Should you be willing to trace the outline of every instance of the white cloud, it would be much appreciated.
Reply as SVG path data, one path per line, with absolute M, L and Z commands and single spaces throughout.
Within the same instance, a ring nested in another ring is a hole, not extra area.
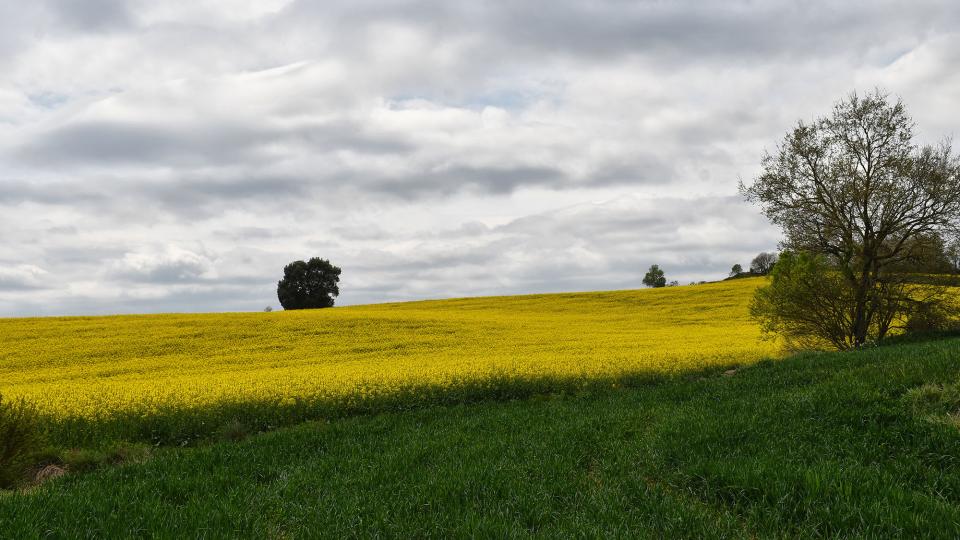
M 162 251 L 125 253 L 121 260 L 114 261 L 110 275 L 112 277 L 127 281 L 163 284 L 193 283 L 217 278 L 213 262 L 206 256 L 172 245 L 167 245 Z

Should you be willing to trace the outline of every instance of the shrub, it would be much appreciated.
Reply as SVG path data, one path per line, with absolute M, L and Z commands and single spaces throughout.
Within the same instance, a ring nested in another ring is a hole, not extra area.
M 25 478 L 29 469 L 32 464 L 31 460 L 41 447 L 41 439 L 38 419 L 35 409 L 26 402 L 6 400 L 0 394 L 0 488 L 11 488 L 21 483 Z
M 771 338 L 781 337 L 786 348 L 792 350 L 819 349 L 833 347 L 840 349 L 850 348 L 852 340 L 846 322 L 849 318 L 849 307 L 852 303 L 849 289 L 845 287 L 841 277 L 830 266 L 825 257 L 802 252 L 798 253 L 785 252 L 771 272 L 770 284 L 757 290 L 750 307 L 751 316 L 758 322 L 765 336 Z
M 905 333 L 909 335 L 919 335 L 945 332 L 957 329 L 958 324 L 954 317 L 954 315 L 946 304 L 941 302 L 930 302 L 923 301 L 916 302 L 910 313 L 904 326 Z

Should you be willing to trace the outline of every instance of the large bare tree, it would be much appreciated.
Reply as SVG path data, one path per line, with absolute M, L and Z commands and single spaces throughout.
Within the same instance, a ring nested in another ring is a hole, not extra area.
M 743 195 L 760 205 L 768 218 L 784 230 L 784 249 L 823 255 L 830 260 L 848 287 L 850 306 L 845 321 L 847 338 L 840 348 L 861 346 L 871 338 L 882 339 L 890 322 L 907 309 L 909 295 L 903 294 L 903 272 L 929 255 L 932 243 L 957 230 L 960 220 L 960 161 L 953 155 L 949 139 L 935 146 L 918 146 L 914 141 L 914 123 L 901 101 L 878 91 L 865 95 L 852 94 L 837 103 L 830 115 L 809 123 L 799 122 L 773 153 L 766 153 L 762 161 L 763 171 L 751 185 L 740 184 Z

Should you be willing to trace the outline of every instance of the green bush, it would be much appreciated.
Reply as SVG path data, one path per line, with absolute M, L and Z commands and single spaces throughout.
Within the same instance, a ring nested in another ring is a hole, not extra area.
M 33 407 L 23 401 L 4 400 L 0 394 L 0 488 L 12 488 L 21 483 L 27 476 L 29 469 L 33 464 L 31 460 L 41 448 L 41 436 L 37 414 Z
M 954 311 L 944 303 L 926 302 L 917 302 L 909 316 L 904 328 L 906 335 L 919 335 L 949 332 L 957 329 L 958 325 Z
M 782 338 L 785 349 L 797 351 L 835 348 L 843 350 L 857 347 L 850 323 L 854 301 L 852 290 L 825 256 L 803 252 L 795 253 L 787 251 L 782 254 L 771 272 L 769 285 L 757 289 L 750 306 L 750 315 L 758 322 L 765 338 Z

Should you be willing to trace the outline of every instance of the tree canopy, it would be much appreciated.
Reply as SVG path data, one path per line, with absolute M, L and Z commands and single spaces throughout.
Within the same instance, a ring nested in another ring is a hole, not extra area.
M 667 283 L 664 272 L 658 265 L 654 264 L 649 269 L 642 281 L 645 286 L 650 287 L 657 288 L 666 286 Z
M 334 298 L 339 295 L 339 282 L 341 269 L 331 264 L 328 260 L 315 257 L 305 261 L 295 261 L 285 266 L 283 278 L 278 282 L 277 291 L 278 298 L 284 310 L 306 309 L 332 307 L 334 303 Z
M 767 218 L 784 230 L 784 249 L 824 256 L 823 261 L 842 278 L 851 306 L 848 340 L 838 347 L 858 347 L 873 339 L 884 338 L 876 319 L 890 309 L 902 315 L 910 311 L 910 299 L 895 292 L 902 289 L 905 273 L 932 254 L 931 245 L 957 230 L 960 220 L 960 164 L 948 140 L 933 146 L 919 146 L 914 143 L 914 124 L 902 102 L 877 91 L 866 95 L 852 94 L 837 103 L 831 114 L 808 123 L 802 121 L 787 134 L 775 152 L 764 154 L 761 173 L 751 185 L 740 184 L 745 198 L 760 205 Z

